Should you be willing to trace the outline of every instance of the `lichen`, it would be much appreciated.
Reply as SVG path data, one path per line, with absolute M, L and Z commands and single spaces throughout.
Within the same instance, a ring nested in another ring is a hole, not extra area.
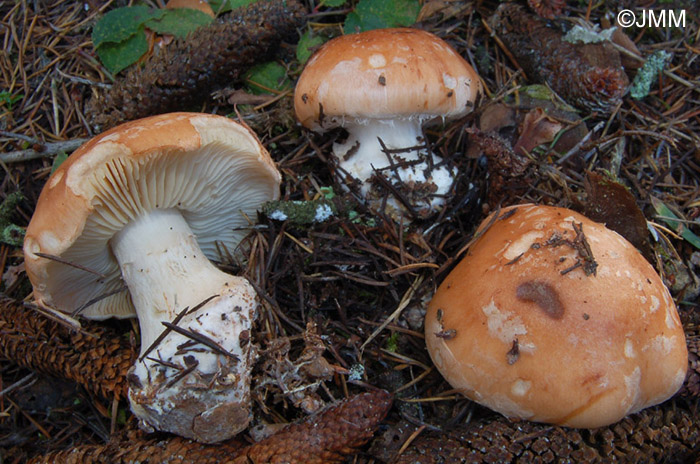
M 637 73 L 630 87 L 630 96 L 635 99 L 639 100 L 645 97 L 649 94 L 652 84 L 657 78 L 671 58 L 671 54 L 664 50 L 659 50 L 648 57 L 641 69 Z
M 612 36 L 617 27 L 613 27 L 599 31 L 586 28 L 579 25 L 576 25 L 567 32 L 563 38 L 564 41 L 575 44 L 578 43 L 588 44 L 593 43 L 598 43 L 606 41 L 611 41 Z

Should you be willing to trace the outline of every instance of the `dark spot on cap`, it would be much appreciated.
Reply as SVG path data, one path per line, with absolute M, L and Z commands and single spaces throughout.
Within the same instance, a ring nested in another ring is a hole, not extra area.
M 384 75 L 380 75 L 378 79 L 378 83 L 383 86 L 387 85 L 386 84 L 386 79 Z
M 301 98 L 303 103 L 307 103 L 308 101 L 308 95 L 305 93 L 304 93 Z
M 453 96 L 454 93 L 451 89 L 447 94 L 447 96 L 448 98 Z
M 513 341 L 511 349 L 507 352 L 506 356 L 507 364 L 512 365 L 518 360 L 519 356 L 519 343 L 517 338 L 516 337 Z
M 516 296 L 520 301 L 532 302 L 536 304 L 550 317 L 554 319 L 560 319 L 564 313 L 564 308 L 560 300 L 557 291 L 549 283 L 540 281 L 528 281 L 519 285 L 516 290 Z
M 436 337 L 441 338 L 447 340 L 451 339 L 455 337 L 457 332 L 455 329 L 446 329 L 448 330 L 443 330 L 439 332 L 436 332 L 435 335 Z
M 583 313 L 583 319 L 585 320 L 589 320 L 590 316 L 586 313 Z

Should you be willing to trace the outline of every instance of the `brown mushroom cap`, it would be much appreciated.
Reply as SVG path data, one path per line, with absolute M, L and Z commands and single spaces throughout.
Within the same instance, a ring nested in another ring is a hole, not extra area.
M 361 120 L 373 119 L 459 117 L 471 111 L 481 86 L 479 78 L 472 67 L 447 43 L 429 32 L 407 28 L 380 29 L 337 37 L 323 45 L 308 61 L 295 89 L 295 112 L 304 126 L 314 129 L 334 127 L 345 118 Z
M 109 247 L 109 240 L 130 220 L 153 209 L 174 208 L 180 211 L 197 237 L 198 245 L 209 259 L 217 259 L 223 249 L 233 250 L 247 233 L 248 219 L 264 201 L 277 198 L 280 176 L 267 152 L 249 129 L 225 117 L 198 113 L 170 113 L 125 123 L 90 140 L 73 153 L 53 174 L 42 191 L 27 231 L 24 246 L 26 271 L 34 287 L 34 296 L 38 303 L 71 313 L 77 306 L 122 288 L 120 269 Z M 86 308 L 81 314 L 87 318 L 128 317 L 136 315 L 128 292 L 118 292 Z M 40 256 L 35 253 L 48 254 L 95 271 L 105 277 Z
M 483 234 L 440 286 L 429 306 L 425 324 L 427 346 L 434 362 L 448 382 L 469 398 L 510 417 L 577 427 L 597 427 L 616 422 L 626 415 L 666 400 L 681 387 L 687 368 L 687 351 L 684 334 L 672 297 L 653 268 L 634 247 L 618 234 L 570 210 L 547 206 L 521 205 L 504 209 L 487 229 L 492 217 L 485 220 L 480 229 Z M 587 246 L 597 267 L 588 259 Z

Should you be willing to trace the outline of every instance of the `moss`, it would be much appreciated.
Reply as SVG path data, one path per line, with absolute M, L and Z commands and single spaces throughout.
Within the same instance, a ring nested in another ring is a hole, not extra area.
M 24 198 L 21 192 L 15 192 L 8 195 L 7 196 L 0 206 L 0 241 L 9 245 L 16 246 L 21 246 L 23 242 L 25 231 L 23 228 L 12 223 L 11 219 L 17 206 Z
M 338 210 L 334 203 L 325 198 L 307 201 L 273 201 L 266 203 L 263 207 L 263 212 L 270 218 L 274 220 L 287 221 L 296 225 L 307 225 L 324 222 L 333 217 L 338 216 Z

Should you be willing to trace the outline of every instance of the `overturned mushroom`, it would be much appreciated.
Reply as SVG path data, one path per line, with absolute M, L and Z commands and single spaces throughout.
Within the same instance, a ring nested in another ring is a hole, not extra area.
M 450 384 L 471 399 L 510 417 L 569 426 L 590 428 L 611 424 L 632 413 L 670 398 L 683 384 L 688 364 L 685 337 L 674 302 L 655 270 L 630 243 L 616 233 L 570 210 L 548 206 L 522 205 L 505 209 L 485 220 L 477 234 L 481 234 L 466 256 L 442 283 L 431 302 L 426 316 L 425 329 L 427 347 L 437 367 Z
M 27 272 L 34 287 L 34 297 L 39 305 L 96 319 L 138 316 L 141 333 L 141 355 L 129 376 L 131 409 L 148 426 L 209 443 L 225 439 L 246 427 L 250 414 L 250 360 L 249 332 L 257 305 L 255 292 L 246 279 L 221 272 L 210 261 L 226 250 L 233 251 L 246 233 L 249 221 L 263 202 L 277 198 L 280 176 L 266 151 L 251 131 L 225 117 L 190 113 L 172 113 L 126 123 L 96 137 L 77 150 L 47 181 L 27 230 L 24 248 Z
M 377 210 L 383 205 L 383 191 L 393 191 L 386 204 L 386 213 L 395 218 L 408 213 L 423 218 L 435 213 L 444 204 L 453 184 L 454 170 L 426 149 L 422 131 L 423 123 L 430 120 L 462 117 L 472 111 L 481 86 L 479 78 L 471 66 L 449 45 L 429 32 L 406 28 L 375 30 L 338 37 L 327 43 L 312 56 L 299 79 L 295 91 L 295 111 L 302 124 L 316 132 L 343 126 L 350 134 L 345 142 L 334 145 L 333 149 L 346 184 L 359 181 L 361 194 Z M 374 175 L 383 177 L 383 181 L 369 182 Z

